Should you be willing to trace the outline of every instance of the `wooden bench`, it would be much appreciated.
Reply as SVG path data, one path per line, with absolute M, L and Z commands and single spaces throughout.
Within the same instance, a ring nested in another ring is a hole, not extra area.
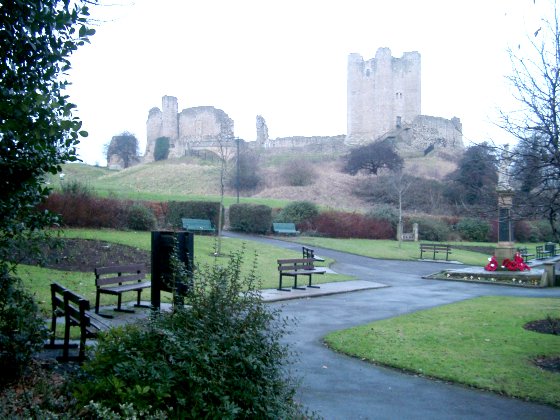
M 277 259 L 279 275 L 279 291 L 292 291 L 289 289 L 282 288 L 282 281 L 284 276 L 293 277 L 294 281 L 293 289 L 305 290 L 306 287 L 299 287 L 297 284 L 297 280 L 298 276 L 308 276 L 308 283 L 307 287 L 313 288 L 319 288 L 321 287 L 312 285 L 312 274 L 325 274 L 326 270 L 325 268 L 315 267 L 313 258 L 302 258 L 300 259 Z
M 321 257 L 315 255 L 314 250 L 310 248 L 303 246 L 302 245 L 302 250 L 303 258 L 312 258 L 314 261 L 323 262 L 325 261 L 325 259 Z
M 144 264 L 131 264 L 133 265 L 112 266 L 95 268 L 96 298 L 95 313 L 99 315 L 100 297 L 101 294 L 117 295 L 118 299 L 117 307 L 113 310 L 124 312 L 134 312 L 133 310 L 127 309 L 122 309 L 121 305 L 123 293 L 133 291 L 137 292 L 137 300 L 136 307 L 148 307 L 150 306 L 141 304 L 141 296 L 142 290 L 151 287 L 151 282 L 146 279 L 146 268 Z M 110 315 L 100 315 L 109 318 L 113 317 Z
M 215 229 L 212 225 L 211 221 L 207 219 L 201 219 L 181 218 L 183 227 L 186 231 L 195 233 L 196 232 L 209 232 L 214 233 Z
M 296 228 L 295 224 L 293 223 L 273 223 L 273 231 L 274 233 L 290 235 L 296 235 L 300 233 Z
M 540 246 L 536 246 L 536 259 L 543 259 L 552 256 L 552 252 L 550 249 L 546 249 L 545 246 L 539 245 Z
M 110 327 L 98 317 L 90 312 L 90 301 L 55 282 L 51 284 L 52 314 L 52 322 L 49 343 L 45 345 L 45 348 L 61 348 L 63 351 L 63 355 L 56 358 L 60 361 L 75 361 L 82 362 L 85 358 L 85 352 L 86 340 L 89 338 L 96 338 L 99 332 L 107 329 Z M 78 327 L 80 331 L 79 347 L 78 356 L 70 356 L 70 349 L 78 347 L 78 345 L 70 343 L 70 330 L 73 326 Z M 60 317 L 64 317 L 64 337 L 62 343 L 56 343 L 56 332 L 57 322 Z
M 445 253 L 446 261 L 448 261 L 449 254 L 452 253 L 450 245 L 444 244 L 433 244 L 422 243 L 420 246 L 420 259 L 423 259 L 423 254 L 428 253 L 432 254 L 433 258 L 431 259 L 436 260 L 436 254 Z

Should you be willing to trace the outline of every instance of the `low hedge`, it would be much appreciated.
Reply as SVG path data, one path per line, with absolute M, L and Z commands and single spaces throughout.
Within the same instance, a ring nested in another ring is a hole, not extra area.
M 220 210 L 220 203 L 211 201 L 169 201 L 167 208 L 167 224 L 173 227 L 179 228 L 182 227 L 182 218 L 205 219 L 209 219 L 216 228 L 219 226 L 218 217 Z M 224 216 L 222 211 L 222 225 L 223 227 Z
M 229 217 L 230 227 L 232 230 L 249 233 L 265 234 L 270 232 L 272 221 L 272 209 L 269 207 L 264 205 L 244 204 L 232 204 L 229 209 Z

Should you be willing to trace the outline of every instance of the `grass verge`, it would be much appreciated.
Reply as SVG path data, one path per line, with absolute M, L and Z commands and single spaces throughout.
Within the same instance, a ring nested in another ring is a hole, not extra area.
M 557 317 L 560 312 L 560 299 L 550 298 L 483 297 L 461 302 L 332 333 L 325 337 L 325 342 L 335 350 L 376 363 L 427 376 L 455 382 L 517 398 L 525 399 L 560 407 L 560 374 L 543 370 L 531 362 L 538 356 L 560 356 L 560 336 L 529 331 L 522 328 L 527 322 L 542 319 L 548 316 Z
M 375 258 L 402 260 L 418 260 L 420 255 L 419 248 L 419 242 L 401 242 L 400 247 L 398 242 L 393 240 L 346 239 L 327 238 L 317 237 L 299 237 L 296 239 L 290 239 L 313 246 L 347 252 L 368 257 Z M 444 242 L 452 245 L 452 254 L 449 256 L 449 260 L 457 261 L 467 265 L 480 266 L 487 265 L 489 254 L 461 249 L 453 248 L 453 246 L 490 247 L 495 245 L 491 243 L 454 242 Z M 440 255 L 436 258 L 445 260 L 444 256 Z
M 195 253 L 195 265 L 227 264 L 230 255 L 244 246 L 245 252 L 245 260 L 243 270 L 246 275 L 253 266 L 253 261 L 256 262 L 256 277 L 262 280 L 262 289 L 274 288 L 278 287 L 277 259 L 286 258 L 301 258 L 301 253 L 269 245 L 253 242 L 245 242 L 239 239 L 222 237 L 221 256 L 217 258 L 213 255 L 216 249 L 216 237 L 195 235 L 194 245 Z M 50 283 L 56 281 L 88 299 L 93 304 L 95 300 L 95 283 L 93 273 L 73 272 L 55 270 L 32 266 L 20 265 L 18 269 L 18 274 L 23 280 L 29 289 L 35 293 L 43 311 L 49 312 L 50 304 Z M 93 239 L 130 246 L 147 251 L 151 250 L 151 232 L 145 232 L 84 229 L 67 229 L 61 232 L 62 237 L 72 238 Z M 327 273 L 321 276 L 314 276 L 313 280 L 315 284 L 352 280 L 351 276 Z M 116 303 L 116 297 L 102 295 L 102 305 L 112 305 Z M 123 294 L 123 302 L 135 300 L 136 293 L 130 292 Z M 150 291 L 143 291 L 143 299 L 149 300 Z M 333 259 L 327 259 L 324 265 L 333 264 Z

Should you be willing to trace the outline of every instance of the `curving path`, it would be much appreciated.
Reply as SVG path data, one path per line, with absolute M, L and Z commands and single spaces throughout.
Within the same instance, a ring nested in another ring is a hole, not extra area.
M 331 351 L 322 344 L 322 337 L 332 331 L 479 296 L 494 295 L 541 297 L 560 297 L 560 288 L 534 289 L 422 279 L 421 276 L 440 271 L 450 265 L 443 263 L 378 260 L 315 247 L 317 254 L 337 260 L 333 267 L 336 272 L 353 275 L 358 279 L 386 284 L 391 287 L 306 299 L 297 299 L 272 304 L 281 306 L 284 314 L 298 320 L 297 328 L 286 339 L 301 356 L 295 366 L 296 374 L 303 378 L 298 397 L 303 404 L 326 419 L 560 419 L 560 410 L 550 407 L 499 396 L 495 394 L 402 373 L 396 370 L 380 367 Z M 302 245 L 270 238 L 229 234 L 227 235 L 271 244 L 300 251 Z

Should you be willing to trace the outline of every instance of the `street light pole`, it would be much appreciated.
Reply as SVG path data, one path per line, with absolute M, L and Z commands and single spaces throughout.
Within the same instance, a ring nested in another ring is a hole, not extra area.
M 237 169 L 236 180 L 237 200 L 237 204 L 239 204 L 240 199 L 239 199 L 240 179 L 240 157 L 239 150 L 240 152 L 240 147 L 239 142 L 240 144 L 240 139 L 236 137 L 237 157 Z

